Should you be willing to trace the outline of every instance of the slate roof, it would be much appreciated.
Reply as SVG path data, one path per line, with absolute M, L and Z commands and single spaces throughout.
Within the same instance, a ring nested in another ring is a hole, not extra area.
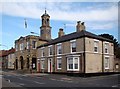
M 114 42 L 112 40 L 105 38 L 102 37 L 94 34 L 90 32 L 84 30 L 80 32 L 76 32 L 69 34 L 65 35 L 61 37 L 59 37 L 48 42 L 48 43 L 38 46 L 37 48 L 44 47 L 49 45 L 53 45 L 54 44 L 63 42 L 71 40 L 80 38 L 85 37 L 87 37 L 97 39 L 103 41 Z

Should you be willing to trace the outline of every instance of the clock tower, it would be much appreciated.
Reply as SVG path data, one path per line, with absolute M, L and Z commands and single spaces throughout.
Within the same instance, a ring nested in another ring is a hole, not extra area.
M 41 38 L 45 40 L 51 40 L 51 33 L 50 20 L 50 16 L 46 13 L 46 9 L 45 12 L 41 17 L 42 19 L 42 27 L 41 25 L 40 30 Z

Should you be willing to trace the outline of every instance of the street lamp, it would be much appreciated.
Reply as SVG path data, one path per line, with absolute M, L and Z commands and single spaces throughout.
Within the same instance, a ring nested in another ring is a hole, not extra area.
M 40 35 L 40 34 L 33 32 L 29 32 L 32 34 Z

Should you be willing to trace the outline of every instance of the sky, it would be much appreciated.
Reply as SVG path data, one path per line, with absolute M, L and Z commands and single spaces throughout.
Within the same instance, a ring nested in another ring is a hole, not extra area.
M 50 25 L 52 28 L 52 37 L 53 39 L 58 37 L 58 34 L 59 28 L 63 28 L 66 35 L 67 34 L 68 34 L 76 31 L 76 27 L 77 21 L 80 21 L 85 22 L 86 30 L 93 33 L 98 35 L 106 33 L 112 35 L 118 40 L 118 39 L 120 36 L 118 34 L 118 1 L 120 0 L 106 0 L 106 2 L 105 2 L 102 0 L 92 0 L 56 0 L 58 1 L 54 0 L 3 0 L 1 1 L 0 2 L 0 30 L 0 50 L 3 49 L 9 49 L 15 45 L 14 42 L 22 36 L 32 35 L 36 35 L 40 34 L 41 19 L 41 15 L 44 14 L 46 7 L 47 12 L 50 16 Z M 26 17 L 28 27 L 26 28 L 24 28 L 24 20 Z M 39 34 L 32 34 L 29 32 L 34 32 Z

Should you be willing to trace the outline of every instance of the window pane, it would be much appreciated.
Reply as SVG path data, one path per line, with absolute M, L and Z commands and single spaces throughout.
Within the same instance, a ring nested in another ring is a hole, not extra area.
M 105 68 L 109 68 L 109 58 L 107 57 L 105 57 L 105 61 L 104 62 Z
M 57 58 L 57 68 L 59 68 L 60 70 L 62 63 L 61 65 L 62 61 L 62 58 Z
M 77 69 L 78 69 L 78 58 L 74 58 L 74 68 Z
M 76 41 L 72 42 L 71 43 L 71 52 L 76 52 Z
M 57 54 L 62 54 L 62 50 L 61 45 L 57 45 Z
M 98 52 L 98 41 L 94 41 L 94 52 Z

